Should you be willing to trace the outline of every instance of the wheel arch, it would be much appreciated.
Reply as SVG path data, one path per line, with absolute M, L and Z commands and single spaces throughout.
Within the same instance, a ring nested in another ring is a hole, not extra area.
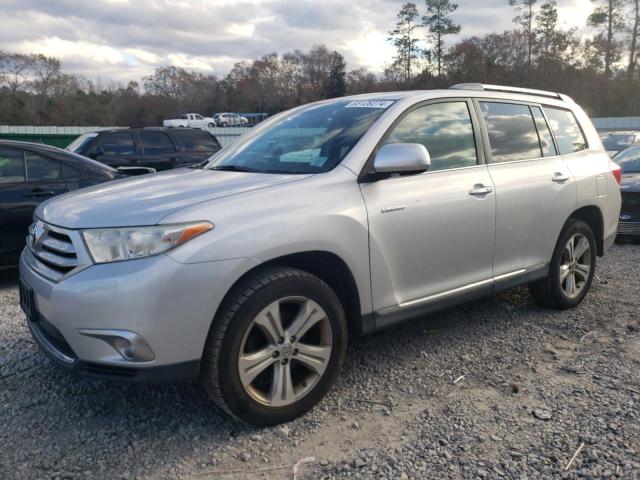
M 234 294 L 240 284 L 261 270 L 272 267 L 283 267 L 296 268 L 307 272 L 318 277 L 330 286 L 338 297 L 344 309 L 350 333 L 361 334 L 363 330 L 360 299 L 358 287 L 353 274 L 344 260 L 334 253 L 319 250 L 292 253 L 270 259 L 250 269 L 237 279 L 229 289 L 218 306 L 214 319 L 218 317 L 222 309 Z
M 597 255 L 601 257 L 604 255 L 604 223 L 602 211 L 596 205 L 588 205 L 575 210 L 569 217 L 569 219 L 575 219 L 583 221 L 589 225 L 593 232 L 596 239 Z

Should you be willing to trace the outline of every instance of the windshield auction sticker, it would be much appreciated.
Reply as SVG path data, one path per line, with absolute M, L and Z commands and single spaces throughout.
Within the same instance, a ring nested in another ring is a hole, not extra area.
M 394 101 L 386 100 L 355 100 L 357 101 L 352 101 L 347 104 L 344 108 L 374 108 L 385 109 L 394 103 Z

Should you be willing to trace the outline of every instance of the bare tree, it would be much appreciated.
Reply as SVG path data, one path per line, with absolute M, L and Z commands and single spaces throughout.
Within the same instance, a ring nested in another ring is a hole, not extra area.
M 630 29 L 629 48 L 629 58 L 627 71 L 629 79 L 633 80 L 635 71 L 638 61 L 638 55 L 637 51 L 638 43 L 638 37 L 640 34 L 640 0 L 630 0 L 632 7 L 632 14 L 631 21 L 632 25 Z
M 425 0 L 427 10 L 427 14 L 422 17 L 422 25 L 429 30 L 429 38 L 435 46 L 435 57 L 437 72 L 437 76 L 440 78 L 442 74 L 442 67 L 444 52 L 444 37 L 448 35 L 457 34 L 461 31 L 461 26 L 453 22 L 449 15 L 457 9 L 458 5 L 448 0 Z
M 597 2 L 597 6 L 588 18 L 588 25 L 600 28 L 604 42 L 604 72 L 606 76 L 611 76 L 611 67 L 615 59 L 616 55 L 619 55 L 619 50 L 617 49 L 616 36 L 624 27 L 622 12 L 623 0 L 591 0 Z
M 527 35 L 527 72 L 530 72 L 532 61 L 532 52 L 535 39 L 535 35 L 533 22 L 535 17 L 534 6 L 537 2 L 537 0 L 508 0 L 509 5 L 515 7 L 517 14 L 513 21 L 524 29 Z
M 420 58 L 424 55 L 424 51 L 419 47 L 416 30 L 420 28 L 419 19 L 420 17 L 415 3 L 407 2 L 402 7 L 397 16 L 397 23 L 394 29 L 389 32 L 388 40 L 393 44 L 396 49 L 396 53 L 393 67 L 401 68 L 403 75 L 403 80 L 406 84 L 411 83 L 414 61 Z

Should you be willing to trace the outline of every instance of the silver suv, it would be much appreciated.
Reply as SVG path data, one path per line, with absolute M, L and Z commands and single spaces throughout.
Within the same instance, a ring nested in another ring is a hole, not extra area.
M 597 260 L 614 242 L 620 206 L 620 169 L 611 162 L 584 110 L 563 94 L 466 83 L 444 90 L 372 94 L 324 101 L 289 110 L 266 121 L 199 167 L 116 181 L 54 198 L 38 207 L 20 262 L 21 300 L 34 339 L 59 367 L 85 375 L 141 381 L 200 378 L 213 400 L 230 415 L 260 427 L 288 421 L 311 409 L 329 390 L 344 360 L 348 336 L 378 331 L 437 310 L 526 282 L 538 304 L 563 310 L 580 304 L 590 288 Z

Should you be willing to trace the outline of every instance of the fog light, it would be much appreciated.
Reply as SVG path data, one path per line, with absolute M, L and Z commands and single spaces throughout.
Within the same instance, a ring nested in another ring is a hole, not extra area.
M 133 332 L 122 330 L 90 329 L 79 329 L 78 332 L 83 335 L 97 338 L 106 342 L 126 360 L 136 362 L 144 362 L 154 360 L 155 356 L 147 342 L 140 336 Z

